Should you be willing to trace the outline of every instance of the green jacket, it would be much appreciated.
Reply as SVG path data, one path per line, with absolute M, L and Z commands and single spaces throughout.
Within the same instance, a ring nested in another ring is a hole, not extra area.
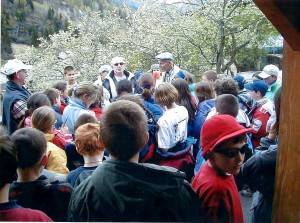
M 281 87 L 281 84 L 277 83 L 274 83 L 274 84 L 270 86 L 265 96 L 267 98 L 273 101 L 274 100 L 274 96 L 279 88 Z

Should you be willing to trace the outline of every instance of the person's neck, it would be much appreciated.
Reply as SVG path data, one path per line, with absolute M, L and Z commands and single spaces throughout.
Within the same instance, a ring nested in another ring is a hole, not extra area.
M 23 83 L 22 83 L 16 79 L 15 79 L 11 82 L 13 82 L 19 86 L 21 89 L 23 87 Z
M 71 80 L 66 83 L 69 85 L 73 85 L 77 82 L 75 80 Z
M 114 71 L 114 75 L 118 77 L 122 77 L 124 74 L 124 72 L 116 71 L 118 72 Z
M 0 189 L 0 203 L 5 203 L 9 202 L 9 198 L 8 200 L 9 194 L 9 190 L 10 184 L 6 183 L 8 184 L 5 184 L 3 188 Z
M 34 167 L 32 168 L 27 168 L 25 169 L 17 168 L 17 173 L 18 177 L 17 182 L 31 182 L 37 180 L 40 176 L 40 172 L 41 174 L 42 167 L 38 168 L 34 168 Z
M 85 155 L 83 156 L 84 160 L 84 167 L 90 167 L 97 166 L 101 163 L 102 163 L 104 152 L 102 152 L 99 154 L 91 156 L 89 155 Z
M 139 153 L 136 154 L 128 160 L 128 162 L 133 163 L 138 163 L 139 157 Z M 120 160 L 118 158 L 113 156 L 114 155 L 111 155 L 111 159 L 114 160 Z
M 168 110 L 174 108 L 178 107 L 178 106 L 174 101 L 173 103 L 167 106 L 166 106 Z

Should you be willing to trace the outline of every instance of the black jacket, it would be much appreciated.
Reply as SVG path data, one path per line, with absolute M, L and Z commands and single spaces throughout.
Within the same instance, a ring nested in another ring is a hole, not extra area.
M 177 170 L 169 167 L 162 167 L 152 164 L 136 164 L 123 161 L 109 160 L 101 164 L 88 179 L 80 184 L 75 190 L 71 198 L 68 213 L 68 221 L 101 221 L 110 222 L 115 221 L 122 222 L 126 221 L 137 222 L 142 222 L 149 221 L 153 222 L 180 221 L 201 221 L 200 205 L 198 202 L 197 196 L 191 187 L 185 179 L 185 175 Z

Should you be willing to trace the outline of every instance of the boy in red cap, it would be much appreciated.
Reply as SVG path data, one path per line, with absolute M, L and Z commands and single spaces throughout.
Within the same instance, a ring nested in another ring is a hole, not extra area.
M 229 115 L 216 115 L 204 122 L 201 132 L 201 145 L 203 149 L 202 156 L 207 160 L 195 177 L 192 183 L 192 186 L 199 195 L 201 206 L 204 209 L 206 218 L 204 222 L 244 222 L 242 208 L 236 184 L 233 176 L 239 173 L 248 146 L 246 143 L 246 133 L 251 132 L 251 128 L 245 128 L 237 122 L 235 118 Z

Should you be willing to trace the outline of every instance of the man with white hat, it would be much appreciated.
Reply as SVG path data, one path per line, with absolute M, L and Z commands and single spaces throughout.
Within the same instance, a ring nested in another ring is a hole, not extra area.
M 28 90 L 24 87 L 27 76 L 28 78 L 27 70 L 32 69 L 32 65 L 26 65 L 21 61 L 17 59 L 13 59 L 8 61 L 0 71 L 7 76 L 8 80 L 6 84 L 3 100 L 2 121 L 3 125 L 7 128 L 9 134 L 11 134 L 16 130 L 19 123 L 23 118 L 25 114 L 27 107 L 27 100 L 31 94 Z
M 130 71 L 125 70 L 125 61 L 123 57 L 113 57 L 111 61 L 112 70 L 109 73 L 104 79 L 102 83 L 103 87 L 107 89 L 110 95 L 110 100 L 115 97 L 117 96 L 116 85 L 119 81 L 126 79 L 131 80 L 134 76 L 135 75 L 129 72 Z
M 176 78 L 180 77 L 181 78 L 185 78 L 185 74 L 183 72 L 178 66 L 174 64 L 174 58 L 172 54 L 168 52 L 164 52 L 156 56 L 156 59 L 159 60 L 159 64 L 160 68 L 161 71 L 165 72 L 164 81 L 165 82 L 171 83 L 172 80 L 176 77 Z
M 269 88 L 265 96 L 265 97 L 271 99 L 269 100 L 273 100 L 274 96 L 277 91 L 281 86 L 281 84 L 277 83 L 277 78 L 280 72 L 278 67 L 272 64 L 269 64 L 264 67 L 262 72 L 259 74 L 257 75 L 261 78 L 269 85 Z

